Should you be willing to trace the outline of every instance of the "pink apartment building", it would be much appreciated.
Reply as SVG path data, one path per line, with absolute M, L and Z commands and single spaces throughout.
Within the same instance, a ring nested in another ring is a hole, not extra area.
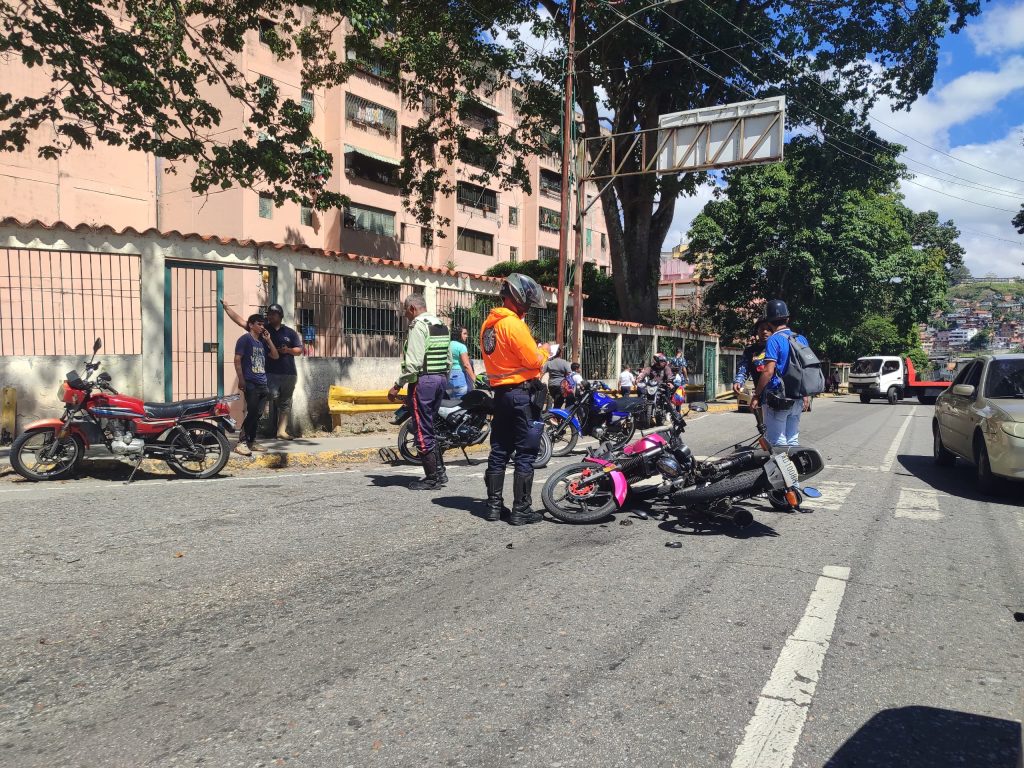
M 458 193 L 439 200 L 438 213 L 451 221 L 441 238 L 422 228 L 404 208 L 395 174 L 402 150 L 402 131 L 420 118 L 423 105 L 403 104 L 392 77 L 377 61 L 361 61 L 360 71 L 341 87 L 325 91 L 303 92 L 296 61 L 277 61 L 255 31 L 238 64 L 250 79 L 266 78 L 313 113 L 315 134 L 334 157 L 329 189 L 347 195 L 353 203 L 346 211 L 317 212 L 289 203 L 278 208 L 256 191 L 244 189 L 214 190 L 199 197 L 190 190 L 191 170 L 185 163 L 169 174 L 165 161 L 145 154 L 99 144 L 89 152 L 74 150 L 57 160 L 39 160 L 33 147 L 22 153 L 0 155 L 0 211 L 19 220 L 145 228 L 313 247 L 379 257 L 415 265 L 482 273 L 498 262 L 557 255 L 560 224 L 560 162 L 554 154 L 530 158 L 532 194 L 470 184 L 467 176 L 494 162 L 467 145 L 449 171 Z M 485 99 L 468 94 L 460 113 L 474 133 L 484 134 L 516 120 L 511 91 L 505 90 Z M 586 217 L 583 248 L 587 259 L 606 272 L 610 265 L 606 225 L 598 205 Z M 41 68 L 25 69 L 17 61 L 0 64 L 0 90 L 36 93 L 50 85 L 47 73 Z M 217 137 L 227 140 L 241 134 L 246 118 L 243 107 L 225 97 L 220 104 L 224 118 Z M 592 199 L 597 188 L 585 190 Z M 344 48 L 344 34 L 337 43 Z

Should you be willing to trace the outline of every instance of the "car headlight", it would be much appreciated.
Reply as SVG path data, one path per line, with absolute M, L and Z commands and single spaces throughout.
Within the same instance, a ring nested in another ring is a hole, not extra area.
M 1001 429 L 1006 433 L 1012 436 L 1019 438 L 1024 439 L 1024 423 L 1007 421 L 1000 424 Z

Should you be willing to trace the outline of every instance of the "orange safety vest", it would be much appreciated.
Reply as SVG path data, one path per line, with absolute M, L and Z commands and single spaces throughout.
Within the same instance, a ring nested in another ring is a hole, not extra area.
M 491 310 L 482 327 L 480 341 L 485 369 L 491 386 L 516 384 L 539 378 L 547 356 L 543 350 L 539 349 L 526 324 L 514 311 L 504 307 L 498 307 Z

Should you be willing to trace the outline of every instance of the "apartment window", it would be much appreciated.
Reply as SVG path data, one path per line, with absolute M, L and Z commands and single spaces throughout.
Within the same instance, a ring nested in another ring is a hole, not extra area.
M 600 233 L 600 247 L 602 251 L 607 250 L 607 237 L 605 233 Z
M 423 98 L 423 110 L 425 114 L 430 115 L 434 113 L 436 102 L 435 97 L 430 94 L 425 94 Z
M 311 91 L 303 90 L 301 94 L 301 104 L 303 111 L 312 117 L 314 114 L 315 109 L 313 93 Z
M 264 19 L 260 18 L 258 23 L 259 27 L 259 42 L 266 45 L 270 45 L 270 40 L 276 36 L 275 24 L 269 19 Z
M 519 211 L 518 207 L 510 206 L 508 210 L 508 225 L 514 227 L 519 225 Z
M 498 159 L 496 154 L 483 142 L 475 139 L 461 138 L 459 141 L 459 150 L 458 155 L 461 160 L 466 163 L 480 168 L 493 170 L 498 165 Z
M 561 217 L 560 212 L 542 207 L 539 210 L 539 225 L 542 230 L 551 231 L 559 231 L 561 226 Z
M 379 81 L 381 85 L 391 90 L 396 90 L 399 78 L 399 68 L 397 64 L 386 61 L 379 51 L 372 48 L 360 50 L 360 46 L 356 45 L 354 37 L 349 37 L 346 41 L 346 59 L 353 64 L 357 70 Z
M 257 80 L 257 86 L 260 96 L 264 96 L 275 87 L 274 84 L 273 79 L 265 75 L 260 75 Z
M 538 249 L 538 260 L 545 260 L 556 259 L 559 257 L 559 253 L 558 249 L 544 246 L 540 246 Z
M 601 275 L 607 275 L 608 269 L 607 265 L 603 265 L 598 268 L 600 269 L 599 270 Z
M 313 226 L 313 215 L 311 206 L 301 205 L 300 208 L 300 223 L 304 226 Z
M 457 185 L 457 202 L 462 205 L 478 208 L 485 211 L 497 211 L 497 193 L 486 188 L 460 181 Z
M 460 118 L 468 127 L 473 128 L 489 133 L 497 132 L 498 126 L 497 115 L 492 108 L 478 101 L 472 97 L 466 97 L 459 106 L 459 112 Z
M 433 244 L 433 230 L 428 227 L 421 227 L 420 232 L 420 243 L 422 248 L 430 248 Z
M 513 263 L 517 263 L 519 259 L 519 251 L 518 247 L 512 246 L 510 249 L 509 261 Z
M 359 178 L 383 185 L 394 186 L 399 186 L 399 166 L 391 162 L 387 162 L 385 158 L 374 156 L 369 153 L 346 146 L 346 151 L 344 157 L 344 163 L 346 176 Z
M 344 228 L 360 231 L 365 231 L 388 237 L 395 237 L 395 230 L 396 216 L 394 212 L 360 205 L 351 204 L 344 210 Z
M 259 218 L 272 219 L 273 215 L 274 203 L 271 195 L 264 193 L 260 193 L 259 198 Z
M 459 250 L 490 256 L 493 255 L 493 235 L 471 230 L 460 229 L 457 240 L 457 246 Z
M 550 197 L 561 197 L 562 185 L 562 179 L 561 174 L 544 169 L 540 169 L 539 186 L 541 194 Z
M 372 130 L 390 137 L 397 135 L 397 112 L 351 93 L 346 93 L 346 118 L 349 123 L 368 130 Z

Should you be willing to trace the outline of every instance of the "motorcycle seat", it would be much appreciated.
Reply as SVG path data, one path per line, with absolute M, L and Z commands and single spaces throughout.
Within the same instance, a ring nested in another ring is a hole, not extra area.
M 455 399 L 442 399 L 441 403 L 441 407 L 446 408 L 453 408 L 461 406 L 462 400 L 460 397 Z
M 634 410 L 639 407 L 647 405 L 642 398 L 634 397 L 620 397 L 615 400 L 614 407 L 614 411 L 627 412 Z
M 178 418 L 192 414 L 197 414 L 212 411 L 219 399 L 218 397 L 193 399 L 166 403 L 144 403 L 144 409 L 147 416 L 154 418 Z

